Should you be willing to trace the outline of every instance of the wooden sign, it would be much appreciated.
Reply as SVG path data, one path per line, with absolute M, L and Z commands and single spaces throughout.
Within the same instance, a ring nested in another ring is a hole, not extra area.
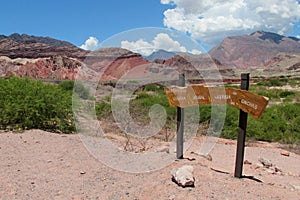
M 206 86 L 202 85 L 191 85 L 186 87 L 182 87 L 174 86 L 165 88 L 165 92 L 167 96 L 170 106 L 175 106 L 183 108 L 194 106 L 202 104 L 227 104 L 238 108 L 252 115 L 256 119 L 260 117 L 264 112 L 269 100 L 267 97 L 257 95 L 248 91 L 231 88 L 211 87 Z

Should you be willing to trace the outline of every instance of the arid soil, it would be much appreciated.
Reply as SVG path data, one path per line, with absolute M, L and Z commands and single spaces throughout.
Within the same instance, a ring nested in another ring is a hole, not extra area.
M 177 199 L 226 199 L 230 200 L 237 199 L 300 199 L 300 156 L 292 152 L 287 156 L 281 155 L 281 150 L 276 144 L 258 143 L 247 145 L 244 159 L 248 161 L 244 166 L 244 172 L 245 178 L 239 179 L 233 177 L 235 159 L 236 143 L 232 141 L 220 139 L 208 157 L 201 156 L 195 153 L 195 148 L 201 143 L 201 138 L 196 139 L 184 156 L 185 159 L 175 161 L 170 165 L 160 170 L 149 173 L 133 174 L 113 170 L 95 159 L 85 148 L 78 135 L 55 134 L 37 130 L 33 130 L 22 133 L 0 132 L 0 200 L 23 199 L 113 199 L 154 199 L 158 200 Z M 194 166 L 195 187 L 189 187 L 183 188 L 178 186 L 172 181 L 171 170 L 184 165 L 190 165 Z M 272 164 L 276 166 L 277 172 L 265 167 L 259 162 L 260 158 L 270 160 Z

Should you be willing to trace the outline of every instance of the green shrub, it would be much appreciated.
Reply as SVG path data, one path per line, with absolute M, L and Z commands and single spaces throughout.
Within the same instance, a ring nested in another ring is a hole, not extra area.
M 75 131 L 72 109 L 72 93 L 67 91 L 56 85 L 44 83 L 43 82 L 26 78 L 9 77 L 5 79 L 0 79 L 0 129 L 12 130 L 39 129 L 55 132 L 59 132 L 70 133 Z
M 82 83 L 78 82 L 75 84 L 75 81 L 71 80 L 66 80 L 62 82 L 59 85 L 61 88 L 67 91 L 74 92 L 78 94 L 80 98 L 85 99 L 92 99 L 92 98 L 88 89 L 84 87 L 84 85 Z
M 161 90 L 161 87 L 155 84 L 149 84 L 145 86 L 144 90 L 147 91 L 155 91 L 153 92 Z
M 286 98 L 288 96 L 295 96 L 295 92 L 291 91 L 283 91 L 279 93 L 279 96 L 282 98 Z
M 247 130 L 248 136 L 256 140 L 260 140 L 272 142 L 294 143 L 300 140 L 300 131 L 296 128 L 300 125 L 295 124 L 300 120 L 298 118 L 300 110 L 300 103 L 297 104 L 279 105 L 268 108 L 261 118 L 257 120 L 250 117 L 248 121 L 248 125 Z
M 96 114 L 98 119 L 109 118 L 107 117 L 111 116 L 112 113 L 111 108 L 111 104 L 106 102 L 102 102 L 98 103 L 95 107 Z
M 67 80 L 62 82 L 59 84 L 60 87 L 67 91 L 73 91 L 74 85 L 74 81 L 71 80 Z
M 247 135 L 246 140 L 259 140 L 272 142 L 291 143 L 295 143 L 299 144 L 300 138 L 300 119 L 299 115 L 300 111 L 300 103 L 294 104 L 285 104 L 268 107 L 260 119 L 254 119 L 250 114 L 248 118 Z M 231 139 L 236 139 L 238 135 L 239 109 L 228 105 L 226 111 L 220 106 L 214 106 L 215 112 L 212 113 L 212 105 L 199 105 L 200 121 L 198 122 L 206 125 L 203 128 L 210 124 L 214 127 L 212 131 L 218 130 L 223 127 L 221 134 L 221 137 Z M 134 120 L 143 123 L 149 123 L 150 119 L 148 113 L 151 106 L 155 104 L 160 104 L 166 110 L 167 116 L 167 126 L 171 124 L 176 124 L 176 107 L 170 107 L 165 94 L 164 94 L 162 89 L 159 89 L 153 93 L 150 93 L 144 90 L 136 92 L 137 98 L 130 101 L 130 114 Z M 278 99 L 284 96 L 289 98 L 294 95 L 297 96 L 298 92 L 288 92 L 281 90 L 269 90 L 264 87 L 255 86 L 252 92 L 262 94 L 265 96 Z M 110 103 L 109 101 L 105 101 L 96 105 L 96 113 L 99 118 L 104 117 L 111 112 Z M 222 120 L 225 116 L 225 121 L 223 125 Z M 187 109 L 185 113 L 189 113 Z M 211 123 L 214 117 L 213 124 Z
M 174 107 L 170 107 L 166 97 L 164 93 L 161 93 L 161 91 L 157 91 L 156 94 L 151 95 L 144 91 L 137 93 L 137 98 L 132 100 L 131 99 L 130 106 L 131 112 L 134 117 L 134 118 L 144 120 L 144 119 L 148 120 L 150 119 L 148 115 L 148 114 L 150 107 L 156 104 L 163 106 L 166 111 L 167 115 L 167 123 L 171 122 L 171 120 L 175 120 L 176 112 L 176 108 Z
M 270 85 L 268 86 L 282 86 L 282 84 L 279 80 L 275 79 L 271 79 L 269 82 Z
M 290 143 L 295 144 L 300 144 L 300 119 L 299 115 L 300 111 L 300 102 L 295 104 L 279 105 L 270 107 L 266 109 L 265 113 L 258 119 L 254 119 L 250 114 L 248 117 L 247 135 L 246 140 L 258 140 L 272 142 Z M 226 112 L 226 116 L 224 126 L 221 135 L 221 137 L 229 139 L 236 139 L 238 135 L 239 110 L 233 107 L 228 106 Z M 202 123 L 206 120 L 210 121 L 210 114 L 205 110 L 201 109 L 202 106 L 200 106 L 200 116 L 205 116 L 205 120 L 200 122 Z M 222 113 L 219 114 L 222 115 Z
M 287 83 L 288 81 L 288 79 L 270 79 L 272 80 L 259 82 L 258 81 L 257 85 L 262 86 L 269 86 L 267 87 L 276 86 L 281 86 Z

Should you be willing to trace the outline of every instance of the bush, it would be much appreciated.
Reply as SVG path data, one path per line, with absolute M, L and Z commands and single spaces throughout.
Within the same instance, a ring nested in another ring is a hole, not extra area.
M 280 92 L 279 95 L 281 98 L 286 98 L 288 96 L 294 96 L 295 94 L 295 92 L 291 91 L 282 91 L 284 92 Z
M 299 115 L 300 111 L 300 103 L 294 104 L 285 104 L 268 107 L 260 119 L 254 119 L 250 114 L 248 118 L 247 135 L 246 140 L 259 140 L 272 142 L 291 143 L 300 143 L 300 119 Z M 199 105 L 200 119 L 199 123 L 205 124 L 206 126 L 200 126 L 206 128 L 212 122 L 211 118 L 214 117 L 214 122 L 212 131 L 219 131 L 222 126 L 223 128 L 221 133 L 221 137 L 231 139 L 236 139 L 238 135 L 239 109 L 228 105 L 225 113 L 221 106 L 214 106 L 215 111 L 212 116 L 212 105 Z M 151 106 L 155 104 L 160 104 L 165 108 L 167 115 L 167 126 L 171 127 L 172 125 L 176 124 L 176 107 L 170 107 L 166 97 L 162 89 L 151 93 L 145 91 L 139 91 L 135 93 L 137 95 L 136 99 L 132 99 L 130 102 L 130 113 L 133 119 L 142 123 L 149 123 L 150 119 L 148 113 Z M 294 95 L 294 92 L 289 92 L 278 90 L 268 90 L 264 88 L 254 88 L 256 93 L 262 93 L 266 96 L 273 98 L 278 98 L 285 96 L 289 97 Z M 104 119 L 110 112 L 111 114 L 110 102 L 104 101 L 96 105 L 96 112 L 98 117 Z M 224 126 L 223 126 L 221 118 L 222 120 L 225 114 L 226 116 Z M 189 113 L 187 109 L 185 113 Z M 296 96 L 298 93 L 295 92 Z
M 300 144 L 300 119 L 299 115 L 300 111 L 300 102 L 295 104 L 279 105 L 267 108 L 265 112 L 260 119 L 255 119 L 250 115 L 248 116 L 247 135 L 246 140 L 256 140 L 272 142 L 290 143 L 295 144 Z M 221 137 L 229 139 L 236 139 L 238 135 L 239 110 L 233 107 L 229 106 L 227 108 L 225 121 L 223 129 L 221 135 Z M 203 118 L 204 115 L 206 120 L 210 121 L 210 114 L 205 110 L 201 109 L 202 106 L 200 106 L 200 114 Z M 201 121 L 202 123 L 205 121 Z
M 73 91 L 74 85 L 74 81 L 71 80 L 67 80 L 62 82 L 59 84 L 60 87 L 67 91 Z
M 72 93 L 65 90 L 60 86 L 44 83 L 43 82 L 26 78 L 9 77 L 5 79 L 0 79 L 0 129 L 13 130 L 40 129 L 53 132 L 59 132 L 70 133 L 75 131 L 72 109 Z
M 161 90 L 161 87 L 157 85 L 153 84 L 149 84 L 147 85 L 146 85 L 144 90 L 147 91 L 155 91 L 153 92 Z
M 281 86 L 287 83 L 288 80 L 286 79 L 279 80 L 277 79 L 272 79 L 268 81 L 264 81 L 257 83 L 257 85 L 262 86 L 269 86 L 267 87 L 276 86 Z
M 171 123 L 172 120 L 175 120 L 176 112 L 176 108 L 174 107 L 170 107 L 166 97 L 164 93 L 162 93 L 163 89 L 162 91 L 158 91 L 154 94 L 151 95 L 144 91 L 140 92 L 137 93 L 137 98 L 132 100 L 131 99 L 130 106 L 131 112 L 133 116 L 133 118 L 143 120 L 148 120 L 150 119 L 148 115 L 148 114 L 150 107 L 154 105 L 154 104 L 158 104 L 164 107 L 166 111 L 167 115 L 167 123 Z
M 88 89 L 84 87 L 81 83 L 77 83 L 74 85 L 75 89 L 74 87 L 74 92 L 78 94 L 80 98 L 85 99 L 89 99 L 93 98 L 91 97 Z
M 91 97 L 88 89 L 84 87 L 84 85 L 82 83 L 78 82 L 75 84 L 76 83 L 72 80 L 66 80 L 62 82 L 59 85 L 61 88 L 67 91 L 74 92 L 77 94 L 78 94 L 79 97 L 83 99 L 92 99 L 92 97 Z M 75 86 L 75 90 L 74 88 Z
M 107 117 L 111 116 L 112 113 L 111 108 L 111 104 L 106 102 L 102 102 L 98 103 L 95 107 L 96 114 L 98 119 L 109 118 Z
M 257 120 L 250 117 L 248 121 L 248 128 L 247 132 L 249 137 L 256 140 L 260 140 L 272 142 L 293 143 L 297 143 L 300 139 L 300 130 L 297 128 L 300 127 L 296 124 L 299 119 L 297 119 L 299 115 L 300 109 L 300 103 L 297 104 L 279 105 L 268 108 L 261 118 Z

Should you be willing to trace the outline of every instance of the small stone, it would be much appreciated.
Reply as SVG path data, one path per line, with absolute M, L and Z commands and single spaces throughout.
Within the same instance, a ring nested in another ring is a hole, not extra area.
M 207 156 L 206 154 L 206 158 L 208 161 L 212 161 L 212 157 L 209 153 Z
M 300 185 L 290 185 L 292 186 L 294 190 L 300 190 Z
M 275 168 L 274 166 L 275 172 L 282 172 L 282 171 L 279 167 L 275 166 Z
M 185 165 L 177 169 L 173 169 L 171 172 L 172 178 L 172 180 L 180 186 L 185 187 L 193 187 L 194 185 L 195 180 L 193 174 L 193 170 L 194 170 L 193 166 L 187 165 Z
M 289 176 L 295 176 L 293 173 L 289 172 L 286 174 Z
M 266 169 L 266 171 L 270 174 L 275 174 L 275 171 L 272 169 L 268 169 L 270 168 Z
M 251 162 L 247 160 L 246 161 L 245 159 L 244 164 L 252 165 L 252 162 Z
M 257 163 L 254 167 L 255 170 L 259 169 L 259 168 L 263 167 L 260 163 L 258 165 Z
M 256 163 L 256 165 L 254 165 L 258 168 L 260 168 L 264 167 L 264 165 L 260 163 Z
M 280 153 L 281 155 L 289 157 L 290 156 L 290 152 L 285 150 L 281 150 Z
M 265 167 L 268 168 L 272 166 L 273 166 L 273 165 L 270 160 L 268 160 L 264 158 L 259 158 L 259 162 Z
M 84 171 L 80 171 L 80 174 L 86 174 L 86 172 Z

